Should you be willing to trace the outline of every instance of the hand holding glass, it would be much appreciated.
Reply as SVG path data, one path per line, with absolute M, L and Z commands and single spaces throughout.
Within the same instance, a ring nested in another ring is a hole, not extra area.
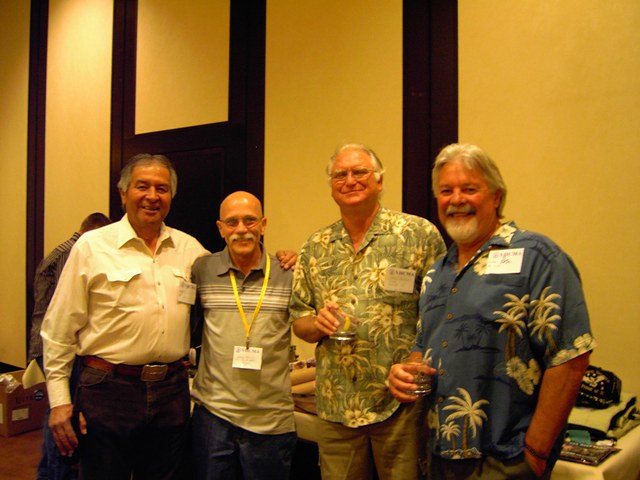
M 403 369 L 408 372 L 414 375 L 413 383 L 417 385 L 416 390 L 409 390 L 405 391 L 406 394 L 419 396 L 428 395 L 431 393 L 431 377 L 429 373 L 431 365 L 431 358 L 424 358 L 420 361 L 409 357 L 403 363 Z
M 353 316 L 336 309 L 330 309 L 330 310 L 334 317 L 338 320 L 339 324 L 337 330 L 330 335 L 331 339 L 339 341 L 350 341 L 355 339 L 356 333 L 356 329 L 360 322 Z

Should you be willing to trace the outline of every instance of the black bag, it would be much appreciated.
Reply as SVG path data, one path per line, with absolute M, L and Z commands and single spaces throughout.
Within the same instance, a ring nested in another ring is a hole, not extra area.
M 593 408 L 606 408 L 611 405 L 620 403 L 621 381 L 614 373 L 595 366 L 589 365 L 583 377 L 576 403 L 577 406 L 583 406 Z

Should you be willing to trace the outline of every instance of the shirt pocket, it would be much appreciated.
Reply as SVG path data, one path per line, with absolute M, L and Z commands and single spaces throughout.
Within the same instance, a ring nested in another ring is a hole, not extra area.
M 183 269 L 176 267 L 172 267 L 172 272 L 174 276 L 178 282 L 187 281 L 185 282 L 190 282 L 190 273 L 186 271 Z
M 137 268 L 129 268 L 110 271 L 106 273 L 108 288 L 110 295 L 114 302 L 114 307 L 118 307 L 125 310 L 134 309 L 140 309 L 143 304 L 142 293 L 143 284 L 142 277 L 142 271 Z

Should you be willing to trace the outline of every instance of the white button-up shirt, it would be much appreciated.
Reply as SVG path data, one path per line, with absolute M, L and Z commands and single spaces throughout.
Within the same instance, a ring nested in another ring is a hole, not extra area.
M 190 281 L 190 270 L 194 260 L 208 252 L 196 239 L 182 232 L 163 225 L 158 241 L 156 252 L 152 253 L 136 234 L 125 215 L 121 221 L 86 233 L 78 241 L 71 252 L 44 320 L 41 333 L 44 343 L 44 361 L 51 407 L 70 403 L 69 376 L 75 355 L 95 355 L 112 363 L 143 364 L 154 362 L 172 362 L 187 354 L 189 346 L 189 322 L 190 304 L 179 295 L 181 283 Z

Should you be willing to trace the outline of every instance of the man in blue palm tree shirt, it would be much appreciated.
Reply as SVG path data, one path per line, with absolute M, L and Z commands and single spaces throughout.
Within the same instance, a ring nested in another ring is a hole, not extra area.
M 432 178 L 440 220 L 455 243 L 425 277 L 420 302 L 421 319 L 412 356 L 416 359 L 426 357 L 432 362 L 432 393 L 428 416 L 430 461 L 425 462 L 432 478 L 476 479 L 480 478 L 503 479 L 548 478 L 557 457 L 568 415 L 574 403 L 595 342 L 592 337 L 579 274 L 571 259 L 549 238 L 500 221 L 507 189 L 497 167 L 484 151 L 473 145 L 452 144 L 444 148 L 436 158 Z M 389 389 L 400 402 L 415 401 L 416 396 L 405 393 L 416 388 L 407 365 L 395 364 L 389 375 Z

